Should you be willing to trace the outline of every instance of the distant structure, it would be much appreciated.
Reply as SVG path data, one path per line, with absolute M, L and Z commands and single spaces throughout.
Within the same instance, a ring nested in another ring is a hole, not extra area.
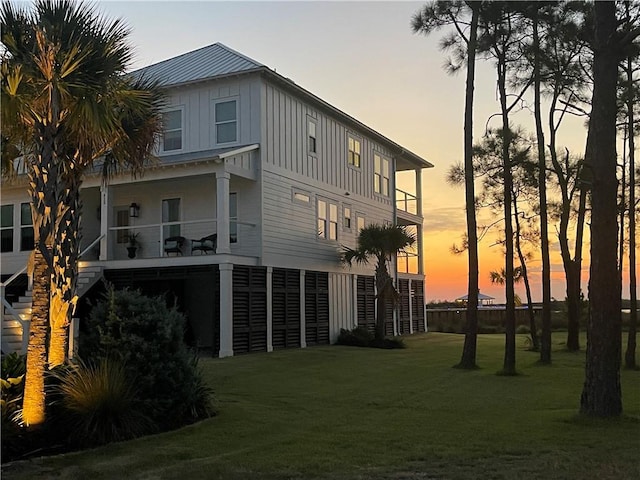
M 478 292 L 478 306 L 487 306 L 492 305 L 495 298 Z M 466 305 L 467 305 L 468 301 L 468 295 L 464 295 L 455 299 L 456 303 L 460 303 Z

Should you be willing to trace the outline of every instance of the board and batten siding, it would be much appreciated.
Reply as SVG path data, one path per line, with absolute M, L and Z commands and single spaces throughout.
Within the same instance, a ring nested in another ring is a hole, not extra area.
M 260 142 L 260 82 L 258 76 L 247 76 L 241 78 L 218 81 L 169 89 L 165 110 L 169 111 L 178 108 L 183 109 L 183 148 L 178 152 L 170 152 L 171 154 L 193 152 L 238 145 L 243 145 Z M 236 99 L 238 103 L 238 142 L 220 145 L 215 144 L 215 122 L 214 105 L 216 100 Z M 158 151 L 158 155 L 162 156 L 164 152 Z
M 386 197 L 374 193 L 374 152 L 388 158 L 393 167 L 393 159 L 390 151 L 380 144 L 369 139 L 364 133 L 347 127 L 337 119 L 313 107 L 302 100 L 266 81 L 263 88 L 262 139 L 263 168 L 267 169 L 273 166 L 336 188 L 344 192 L 364 197 L 379 205 L 392 207 L 392 196 Z M 348 138 L 350 134 L 361 141 L 361 166 L 356 168 L 347 164 Z M 309 117 L 316 122 L 317 154 L 310 154 L 308 150 L 307 130 Z M 391 171 L 390 180 L 390 190 L 395 188 L 394 175 Z

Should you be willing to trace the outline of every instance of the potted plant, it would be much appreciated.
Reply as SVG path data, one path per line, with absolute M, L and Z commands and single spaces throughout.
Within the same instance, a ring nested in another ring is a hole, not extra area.
M 128 245 L 127 243 L 128 257 L 131 258 L 135 258 L 137 249 L 139 245 L 137 238 L 139 234 L 140 233 L 130 233 L 128 236 Z

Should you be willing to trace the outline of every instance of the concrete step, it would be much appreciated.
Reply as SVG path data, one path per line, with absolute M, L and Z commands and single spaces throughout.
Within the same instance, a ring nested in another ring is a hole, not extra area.
M 2 328 L 3 336 L 6 329 L 8 330 L 19 329 L 20 329 L 21 332 L 22 327 L 22 323 L 16 320 L 11 316 L 5 316 L 3 321 Z
M 32 307 L 32 302 L 30 301 L 26 302 L 28 301 L 23 302 L 19 301 L 20 302 L 15 302 L 11 305 L 15 310 L 26 309 L 31 309 Z
M 103 267 L 97 266 L 88 266 L 86 267 L 81 267 L 79 270 L 79 274 L 88 273 L 99 273 L 102 271 Z

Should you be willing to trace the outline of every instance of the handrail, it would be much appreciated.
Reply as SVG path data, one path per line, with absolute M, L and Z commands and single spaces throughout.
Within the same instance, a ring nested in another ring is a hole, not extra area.
M 20 323 L 22 330 L 22 351 L 26 353 L 29 338 L 30 320 L 24 320 L 20 315 L 4 297 L 2 297 L 2 305 L 1 309 L 2 317 L 2 321 L 4 324 L 4 313 L 5 309 Z M 3 337 L 3 348 L 7 348 L 8 346 L 4 340 L 4 335 Z
M 80 258 L 85 254 L 101 240 L 105 235 L 106 234 L 102 234 L 99 236 L 90 244 L 79 254 L 78 258 Z
M 9 313 L 20 322 L 23 328 L 30 323 L 28 320 L 24 320 L 20 315 L 13 307 L 5 298 L 2 298 L 2 303 Z
M 26 272 L 27 268 L 26 264 L 22 269 L 13 274 L 7 281 L 0 283 L 1 288 L 2 287 L 6 287 L 12 282 L 20 275 Z

